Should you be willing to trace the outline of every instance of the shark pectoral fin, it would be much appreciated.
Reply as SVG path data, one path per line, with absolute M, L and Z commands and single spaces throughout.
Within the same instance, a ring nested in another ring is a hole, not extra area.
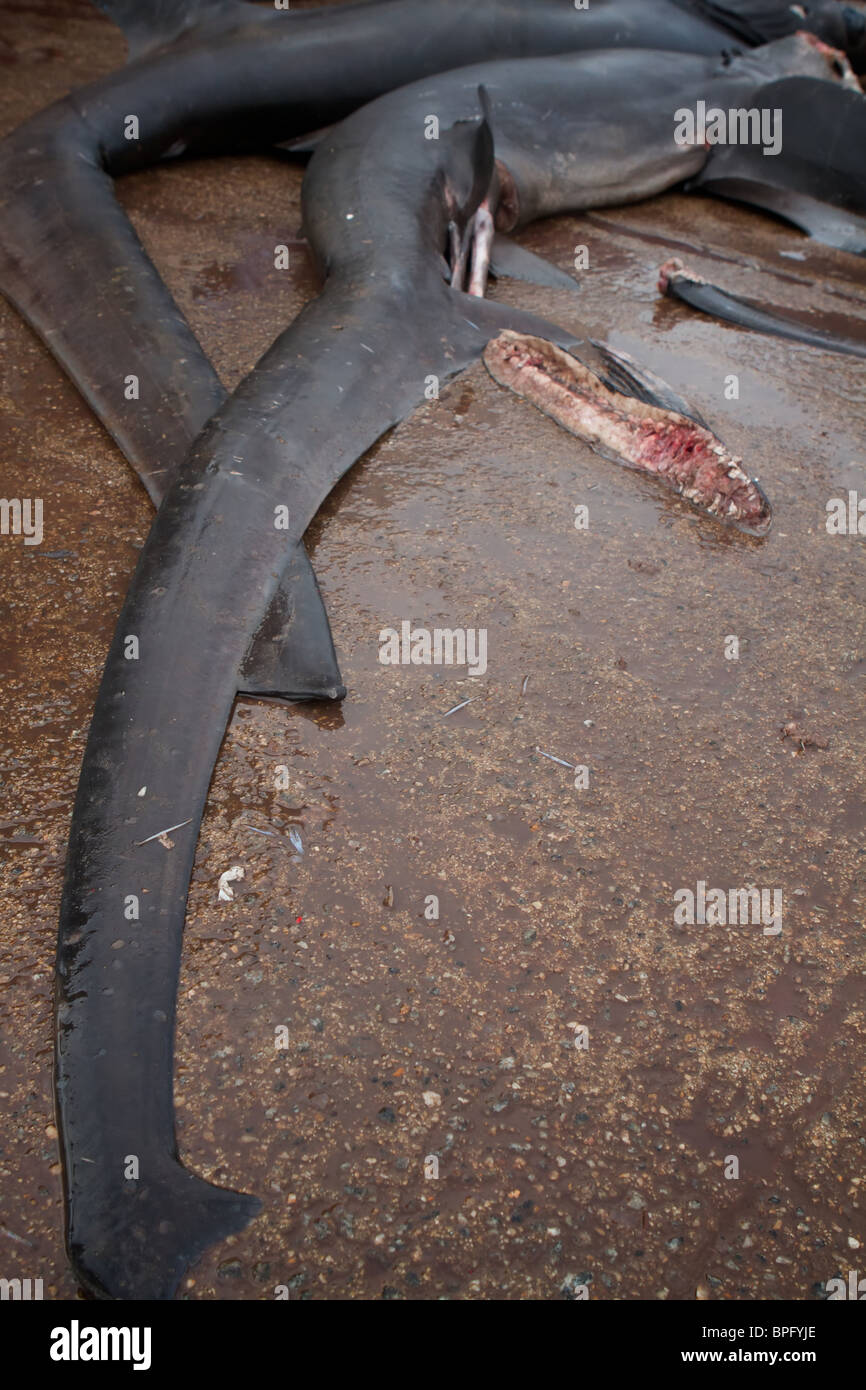
M 497 301 L 475 298 L 459 292 L 452 292 L 454 296 L 454 309 L 459 316 L 456 338 L 462 357 L 456 358 L 450 376 L 477 361 L 486 343 L 504 330 L 512 330 L 545 338 L 579 357 L 587 349 L 588 339 L 582 336 L 582 332 L 564 328 L 538 316 Z
M 289 700 L 342 699 L 346 693 L 337 661 L 325 608 L 314 572 L 304 550 L 302 542 L 295 548 L 262 624 L 252 641 L 239 673 L 238 694 L 273 696 Z
M 760 87 L 752 99 L 759 110 L 778 113 L 778 142 L 770 144 L 771 154 L 764 154 L 762 146 L 749 144 L 753 162 L 766 177 L 766 181 L 862 215 L 866 213 L 866 168 L 862 154 L 866 145 L 866 95 L 850 86 L 812 76 L 801 75 L 779 78 Z M 721 146 L 712 151 L 706 167 L 710 171 Z M 726 147 L 745 152 L 745 144 Z
M 854 71 L 861 75 L 866 71 L 866 15 L 859 11 L 849 4 L 843 4 L 841 8 L 845 27 L 844 47 Z
M 773 214 L 801 230 L 813 239 L 831 247 L 861 256 L 866 255 L 866 217 L 821 201 L 802 193 L 770 184 L 751 177 L 739 177 L 733 172 L 726 172 L 723 166 L 718 166 L 698 183 L 702 192 L 748 205 Z
M 315 152 L 321 142 L 334 131 L 339 123 L 334 123 L 328 125 L 305 133 L 305 134 L 282 141 L 273 146 L 273 150 L 278 154 L 285 154 L 294 156 L 309 155 Z
M 215 21 L 233 17 L 238 20 L 250 17 L 250 8 L 241 0 L 161 0 L 148 4 L 140 0 L 94 0 L 94 4 L 121 30 L 127 40 L 130 61 L 170 43 L 184 33 L 193 28 L 205 30 Z
M 638 363 L 626 353 L 616 351 L 603 343 L 591 339 L 593 346 L 599 354 L 603 368 L 601 378 L 607 386 L 614 390 L 647 404 L 683 415 L 705 428 L 710 428 L 697 410 L 675 392 L 665 381 Z
M 495 277 L 508 277 L 547 287 L 577 291 L 580 285 L 574 278 L 548 261 L 500 234 L 495 234 L 490 269 Z

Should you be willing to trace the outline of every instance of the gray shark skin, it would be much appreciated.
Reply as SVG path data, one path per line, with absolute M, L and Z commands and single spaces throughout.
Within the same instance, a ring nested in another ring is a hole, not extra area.
M 689 188 L 746 202 L 782 217 L 826 244 L 860 255 L 866 254 L 866 96 L 845 86 L 802 75 L 785 77 L 766 87 L 761 99 L 768 109 L 782 111 L 783 136 L 781 154 L 767 159 L 755 145 L 735 145 L 715 148 L 703 169 L 690 184 Z
M 481 60 L 620 46 L 717 54 L 733 34 L 756 43 L 806 23 L 837 44 L 845 38 L 837 4 L 829 0 L 799 18 L 783 0 L 734 0 L 726 5 L 693 0 L 595 0 L 585 13 L 555 0 L 387 0 L 318 12 L 277 11 L 232 0 L 103 0 L 100 7 L 127 31 L 135 60 L 126 68 L 72 93 L 27 122 L 0 144 L 0 288 L 40 334 L 114 437 L 155 501 L 160 499 L 174 460 L 223 399 L 222 388 L 114 197 L 113 180 L 125 172 L 184 155 L 266 148 L 333 121 L 386 91 L 430 74 Z M 143 383 L 133 409 L 123 399 L 117 363 Z M 82 281 L 91 287 L 88 297 L 78 292 Z
M 419 76 L 484 58 L 630 45 L 711 54 L 735 37 L 752 44 L 807 24 L 824 38 L 840 44 L 847 35 L 835 0 L 812 6 L 805 19 L 780 0 L 733 0 L 727 5 L 694 0 L 597 0 L 583 13 L 556 0 L 384 0 L 320 13 L 281 11 L 230 0 L 103 0 L 100 7 L 128 32 L 133 60 L 128 67 L 68 96 L 32 119 L 0 144 L 0 288 L 41 336 L 118 444 L 157 504 L 181 456 L 226 394 L 114 196 L 114 178 L 169 157 L 269 146 L 339 117 L 372 97 Z M 272 611 L 246 659 L 244 674 L 248 693 L 337 700 L 345 694 L 318 586 L 300 542 Z M 564 278 L 518 249 L 500 245 L 497 267 L 549 284 Z M 129 374 L 139 378 L 139 399 L 126 401 L 122 383 Z M 622 184 L 623 197 L 637 194 Z
M 323 138 L 305 176 L 304 225 L 326 285 L 210 420 L 170 483 L 130 585 L 98 694 L 74 810 L 58 939 L 56 1079 L 67 1204 L 67 1244 L 79 1280 L 96 1297 L 170 1299 L 187 1264 L 209 1245 L 244 1226 L 257 1209 L 256 1199 L 214 1187 L 182 1168 L 177 1155 L 172 1098 L 173 1033 L 186 896 L 208 786 L 251 642 L 274 600 L 294 550 L 329 490 L 378 438 L 423 400 L 430 375 L 445 381 L 478 358 L 503 328 L 552 340 L 603 373 L 606 359 L 576 332 L 451 289 L 442 274 L 452 226 L 459 241 L 483 200 L 510 226 L 634 188 L 637 196 L 666 188 L 697 168 L 705 152 L 675 144 L 670 103 L 705 96 L 724 104 L 752 101 L 764 81 L 809 65 L 815 51 L 792 39 L 728 63 L 694 55 L 621 52 L 486 64 L 420 82 L 365 107 Z M 139 899 L 140 919 L 124 921 L 124 901 L 132 893 Z M 428 113 L 438 113 L 440 139 L 424 139 Z M 136 1180 L 123 1175 L 129 1154 L 140 1162 Z M 275 514 L 287 508 L 289 529 L 277 529 Z M 613 120 L 605 95 L 619 93 Z M 478 121 L 479 99 L 488 103 L 489 116 Z M 171 850 L 158 836 L 170 826 Z

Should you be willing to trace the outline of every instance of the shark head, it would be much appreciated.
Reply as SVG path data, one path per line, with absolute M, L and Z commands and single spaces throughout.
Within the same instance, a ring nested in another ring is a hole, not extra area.
M 767 82 L 789 76 L 808 76 L 829 81 L 862 92 L 859 82 L 845 52 L 826 43 L 811 32 L 800 30 L 795 33 L 748 51 L 740 52 L 726 60 L 728 68 Z

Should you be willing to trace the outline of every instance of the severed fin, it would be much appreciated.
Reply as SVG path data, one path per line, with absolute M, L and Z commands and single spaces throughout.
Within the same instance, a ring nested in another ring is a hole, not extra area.
M 601 342 L 590 340 L 600 357 L 604 369 L 600 376 L 605 385 L 612 389 L 646 404 L 674 412 L 692 420 L 705 428 L 709 428 L 706 421 L 695 408 L 676 393 L 671 386 L 648 369 L 637 363 L 630 355 L 613 349 Z
M 495 234 L 490 269 L 496 278 L 507 277 L 547 287 L 577 291 L 580 285 L 574 278 L 547 260 L 528 250 L 512 240 L 500 234 Z
M 293 551 L 262 625 L 254 637 L 240 672 L 238 690 L 241 694 L 278 697 L 287 700 L 341 700 L 346 693 L 337 661 L 326 613 L 316 577 L 300 541 Z
M 525 399 L 604 457 L 648 475 L 708 514 L 754 536 L 765 536 L 772 522 L 772 510 L 759 484 L 744 472 L 741 460 L 730 452 L 712 431 L 679 413 L 658 408 L 611 389 L 579 359 L 539 337 L 506 331 L 487 345 L 482 359 L 494 380 Z
M 797 5 L 788 0 L 677 0 L 681 7 L 694 11 L 729 31 L 734 37 L 752 45 L 760 45 L 788 35 L 799 29 L 812 31 L 827 41 L 841 45 L 845 36 L 845 26 L 837 0 L 809 0 L 808 4 Z
M 93 0 L 94 4 L 122 31 L 127 41 L 130 61 L 168 45 L 192 29 L 206 30 L 226 22 L 248 19 L 257 13 L 243 0 Z
M 805 343 L 826 350 L 866 359 L 866 322 L 850 319 L 846 321 L 851 335 L 830 332 L 796 315 L 735 296 L 690 271 L 677 259 L 671 259 L 660 268 L 659 288 L 661 292 L 678 299 L 708 315 L 750 330 Z

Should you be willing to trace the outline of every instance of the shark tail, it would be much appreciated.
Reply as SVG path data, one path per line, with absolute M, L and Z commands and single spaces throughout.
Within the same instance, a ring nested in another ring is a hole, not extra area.
M 157 507 L 194 439 L 227 397 L 222 384 L 116 198 L 113 179 L 101 163 L 98 140 L 68 98 L 36 116 L 0 144 L 0 291 L 37 333 L 115 441 Z M 260 642 L 249 652 L 240 688 L 245 694 L 276 693 L 295 700 L 340 699 L 345 693 L 323 600 L 301 541 L 289 561 Z
M 69 1211 L 67 1244 L 70 1260 L 81 1284 L 96 1299 L 170 1300 L 175 1296 L 186 1268 L 212 1245 L 243 1230 L 261 1209 L 259 1198 L 218 1187 L 190 1172 L 175 1160 L 156 1168 L 153 1176 L 126 1183 L 125 1201 L 113 1205 L 110 1225 L 104 1218 L 105 1205 L 99 1200 L 90 1205 L 79 1191 L 76 1206 Z

